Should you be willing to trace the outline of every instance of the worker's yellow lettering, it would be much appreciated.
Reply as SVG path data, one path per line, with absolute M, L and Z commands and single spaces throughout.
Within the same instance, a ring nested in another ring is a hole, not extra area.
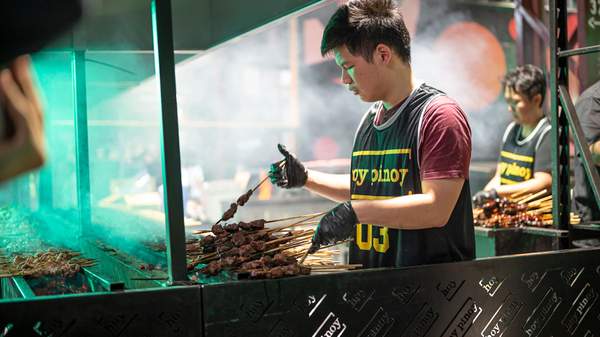
M 531 168 L 521 166 L 514 162 L 510 163 L 505 162 L 501 162 L 499 167 L 501 176 L 508 176 L 519 177 L 526 181 L 532 178 L 532 172 Z
M 381 253 L 385 253 L 389 248 L 389 241 L 388 228 L 384 227 L 378 227 L 379 231 L 379 237 L 377 238 L 373 238 L 373 247 L 377 252 Z
M 369 224 L 360 224 L 356 226 L 356 243 L 360 250 L 371 250 L 371 248 L 380 253 L 385 253 L 389 248 L 389 239 L 388 228 L 384 227 L 378 227 L 379 237 L 373 237 L 373 225 Z M 367 234 L 365 238 L 363 238 L 363 232 L 366 227 Z
M 359 224 L 356 227 L 356 243 L 360 250 L 370 250 L 372 246 L 371 242 L 372 234 L 372 229 L 371 225 L 367 225 Z M 366 226 L 367 230 L 366 240 L 363 240 L 363 226 Z
M 356 183 L 357 186 L 362 186 L 364 182 L 369 170 L 367 169 L 353 169 L 352 172 L 352 181 Z
M 395 169 L 372 169 L 370 177 L 372 183 L 398 183 L 402 188 L 404 180 L 408 172 L 408 169 L 399 169 L 393 168 Z

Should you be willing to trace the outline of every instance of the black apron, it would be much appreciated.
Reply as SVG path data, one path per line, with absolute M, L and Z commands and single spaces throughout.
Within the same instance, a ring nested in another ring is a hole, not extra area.
M 390 119 L 380 126 L 373 126 L 373 120 L 377 111 L 382 108 L 382 103 L 376 103 L 365 116 L 356 134 L 351 161 L 351 200 L 370 200 L 385 199 L 422 192 L 418 159 L 418 141 L 421 118 L 426 107 L 435 96 L 444 95 L 441 91 L 423 84 L 411 94 L 399 109 Z M 474 235 L 471 203 L 469 190 L 469 181 L 465 180 L 460 196 L 447 224 L 440 228 L 417 230 L 401 230 L 388 228 L 377 224 L 357 224 L 355 239 L 350 248 L 350 263 L 359 263 L 366 267 L 405 266 L 474 259 Z

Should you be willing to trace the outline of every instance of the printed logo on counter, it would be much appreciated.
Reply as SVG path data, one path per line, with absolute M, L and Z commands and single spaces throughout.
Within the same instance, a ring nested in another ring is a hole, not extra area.
M 408 304 L 421 287 L 417 284 L 406 284 L 401 287 L 395 288 L 392 289 L 392 295 L 396 298 L 403 304 Z
M 125 314 L 118 314 L 114 315 L 103 315 L 95 319 L 96 323 L 100 326 L 107 332 L 111 333 L 113 335 L 117 336 L 123 333 L 123 332 L 134 320 L 138 318 L 138 314 L 129 315 Z
M 241 308 L 242 314 L 252 321 L 255 322 L 259 321 L 264 315 L 274 302 L 273 300 L 268 301 L 257 300 L 250 303 L 245 303 Z
M 285 325 L 285 323 L 281 320 L 279 320 L 275 325 L 271 332 L 268 336 L 271 337 L 295 337 L 297 336 L 296 332 L 292 330 L 293 329 Z
M 437 284 L 436 289 L 449 301 L 451 301 L 454 296 L 462 286 L 463 285 L 465 281 L 461 281 L 463 282 L 451 281 L 445 283 L 441 283 L 441 282 Z
M 346 303 L 350 304 L 355 311 L 360 312 L 364 307 L 368 301 L 372 299 L 375 289 L 369 293 L 362 290 L 356 291 L 349 291 L 345 292 L 342 298 Z
M 346 324 L 341 321 L 339 317 L 338 317 L 331 311 L 315 332 L 311 337 L 337 337 L 341 336 L 346 329 L 347 328 Z
M 529 290 L 533 293 L 537 288 L 541 282 L 545 277 L 547 273 L 545 272 L 541 273 L 537 272 L 533 272 L 529 273 L 523 273 L 521 277 L 521 281 L 526 284 Z
M 562 271 L 561 271 L 560 275 L 564 282 L 571 287 L 573 287 L 573 286 L 577 280 L 584 270 L 584 267 L 583 267 L 579 269 L 577 267 L 573 267 L 573 268 L 566 269 Z
M 573 304 L 566 315 L 561 322 L 563 326 L 565 326 L 568 332 L 573 335 L 591 308 L 595 303 L 598 298 L 598 293 L 589 285 L 591 284 L 586 284 L 575 300 Z
M 472 298 L 468 298 L 454 318 L 442 336 L 445 337 L 464 337 L 482 312 L 482 308 L 476 305 Z
M 425 336 L 439 316 L 439 314 L 433 310 L 431 306 L 425 303 L 422 308 L 414 320 L 409 326 L 403 335 L 403 337 L 421 337 Z
M 61 336 L 66 334 L 76 324 L 77 320 L 75 319 L 68 321 L 62 321 L 58 319 L 52 319 L 54 320 L 47 321 L 43 323 L 41 321 L 37 321 L 32 328 L 39 336 Z M 12 328 L 7 325 L 1 332 L 3 337 L 7 332 L 6 336 L 17 336 L 9 333 Z M 120 333 L 128 326 L 126 325 L 120 330 L 112 330 Z M 130 322 L 138 316 L 136 313 L 130 320 Z M 125 315 L 117 315 L 120 317 L 125 317 Z M 117 326 L 115 329 L 119 329 Z M 107 326 L 102 326 L 105 328 Z
M 543 329 L 554 313 L 562 301 L 562 298 L 550 287 L 538 305 L 527 319 L 523 328 L 525 334 L 529 337 L 537 337 Z
M 365 328 L 357 335 L 360 337 L 382 337 L 386 336 L 394 324 L 395 319 L 391 317 L 388 313 L 384 311 L 381 306 L 367 324 Z
M 316 310 L 327 296 L 327 294 L 325 294 L 318 298 L 312 295 L 308 297 L 308 305 L 310 310 L 309 313 L 309 317 L 311 317 L 314 313 Z
M 523 303 L 517 300 L 513 299 L 511 295 L 508 295 L 505 300 L 494 314 L 481 333 L 481 337 L 487 337 L 502 336 L 506 331 L 522 307 Z
M 493 276 L 488 279 L 484 278 L 482 278 L 479 282 L 479 284 L 490 297 L 493 297 L 500 288 L 502 285 L 505 279 L 501 280 L 494 276 Z

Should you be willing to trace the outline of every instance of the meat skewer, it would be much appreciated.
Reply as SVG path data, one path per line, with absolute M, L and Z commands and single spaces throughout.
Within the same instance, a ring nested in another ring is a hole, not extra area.
M 310 244 L 310 238 L 314 233 L 314 229 L 304 230 L 285 230 L 292 227 L 317 223 L 311 220 L 325 213 L 314 213 L 309 215 L 291 217 L 281 221 L 298 219 L 293 223 L 268 229 L 263 226 L 270 221 L 262 219 L 246 222 L 212 225 L 211 233 L 200 239 L 186 241 L 186 248 L 188 252 L 188 259 L 187 270 L 194 271 L 199 264 L 207 264 L 202 268 L 196 271 L 210 277 L 219 274 L 223 271 L 227 271 L 251 278 L 277 278 L 310 273 L 310 269 L 298 263 L 298 251 L 303 252 Z M 333 254 L 320 253 L 311 258 L 311 263 L 318 261 L 331 261 Z M 334 268 L 334 270 L 350 270 L 342 266 Z M 199 274 L 194 274 L 191 279 L 198 280 Z M 328 270 L 324 266 L 318 270 Z
M 235 203 L 231 203 L 229 208 L 223 215 L 214 225 L 218 224 L 222 221 L 230 220 L 235 214 L 237 212 L 238 206 L 242 207 L 247 203 L 249 199 L 256 190 L 265 182 L 269 179 L 269 175 L 268 175 L 260 181 L 255 187 L 249 190 L 238 198 Z M 279 163 L 279 167 L 282 167 L 285 163 L 285 159 Z

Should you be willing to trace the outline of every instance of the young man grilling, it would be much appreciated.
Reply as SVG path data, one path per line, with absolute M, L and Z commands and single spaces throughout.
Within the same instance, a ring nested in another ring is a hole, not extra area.
M 514 120 L 505 131 L 496 173 L 483 190 L 477 193 L 473 198 L 474 204 L 480 204 L 489 199 L 494 199 L 499 196 L 508 196 L 517 192 L 528 193 L 536 193 L 544 189 L 550 189 L 552 182 L 550 141 L 548 136 L 551 126 L 543 111 L 543 103 L 546 90 L 546 82 L 542 69 L 532 65 L 526 65 L 518 67 L 507 74 L 503 80 L 504 96 L 511 114 Z
M 465 115 L 457 103 L 436 88 L 414 81 L 411 70 L 410 37 L 398 7 L 390 0 L 353 0 L 339 7 L 329 21 L 324 32 L 321 49 L 323 55 L 332 53 L 341 71 L 341 79 L 350 91 L 365 101 L 374 103 L 364 116 L 356 133 L 351 159 L 351 175 L 334 175 L 305 169 L 301 162 L 280 145 L 279 149 L 284 157 L 283 168 L 276 163 L 271 166 L 271 180 L 282 188 L 305 187 L 328 198 L 342 203 L 322 217 L 313 238 L 312 253 L 322 245 L 353 238 L 350 249 L 350 263 L 361 263 L 365 267 L 406 266 L 474 259 L 474 239 L 472 211 L 469 193 L 468 167 L 471 153 L 471 132 Z

